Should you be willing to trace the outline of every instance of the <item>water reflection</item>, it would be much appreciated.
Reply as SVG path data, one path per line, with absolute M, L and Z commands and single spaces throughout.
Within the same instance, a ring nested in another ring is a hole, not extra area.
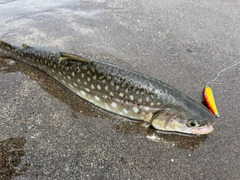
M 25 153 L 23 149 L 24 146 L 26 142 L 27 141 L 23 138 L 11 138 L 6 140 L 0 141 L 0 179 L 2 179 L 6 180 L 10 179 L 14 176 L 18 176 L 24 174 L 28 169 L 30 165 L 31 164 L 23 164 L 21 163 L 21 159 L 24 155 Z

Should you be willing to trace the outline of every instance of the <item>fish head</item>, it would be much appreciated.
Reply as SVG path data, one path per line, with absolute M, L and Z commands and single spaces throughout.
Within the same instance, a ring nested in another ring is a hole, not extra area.
M 181 106 L 168 106 L 162 109 L 153 115 L 151 121 L 151 125 L 157 130 L 169 133 L 195 135 L 208 134 L 212 132 L 214 130 L 212 125 L 215 123 L 215 119 L 211 112 L 207 109 L 198 104 L 195 108 L 189 107 L 190 108 L 185 108 Z

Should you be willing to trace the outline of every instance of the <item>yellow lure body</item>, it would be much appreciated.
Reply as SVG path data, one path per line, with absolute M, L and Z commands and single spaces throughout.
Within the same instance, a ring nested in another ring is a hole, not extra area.
M 216 105 L 214 98 L 214 96 L 212 90 L 209 86 L 206 86 L 204 89 L 204 98 L 207 105 L 210 110 L 214 115 L 215 117 L 219 117 L 218 111 Z

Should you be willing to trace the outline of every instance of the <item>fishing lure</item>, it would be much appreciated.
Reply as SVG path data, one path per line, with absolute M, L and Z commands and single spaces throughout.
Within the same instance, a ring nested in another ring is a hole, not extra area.
M 214 97 L 212 90 L 209 86 L 205 86 L 204 91 L 204 98 L 207 105 L 210 110 L 214 115 L 215 117 L 219 117 L 218 109 L 217 108 Z

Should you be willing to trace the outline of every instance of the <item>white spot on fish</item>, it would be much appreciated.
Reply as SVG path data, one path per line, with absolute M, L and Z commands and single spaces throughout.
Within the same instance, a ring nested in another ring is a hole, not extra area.
M 92 83 L 90 87 L 92 88 L 90 89 L 95 89 L 94 85 Z
M 103 95 L 103 98 L 107 99 L 108 96 L 107 95 Z
M 84 78 L 84 73 L 81 73 L 81 77 Z
M 79 79 L 77 79 L 77 82 L 80 83 L 82 81 Z
M 85 96 L 87 94 L 82 90 L 81 89 L 80 93 Z
M 109 74 L 107 77 L 108 80 L 111 80 L 111 76 Z
M 124 96 L 123 93 L 119 93 L 119 96 L 122 97 Z
M 101 90 L 101 87 L 98 83 L 97 85 L 97 89 Z
M 134 100 L 134 96 L 132 95 L 129 96 L 129 97 L 131 101 Z
M 108 86 L 106 84 L 105 89 L 107 92 L 108 90 Z
M 115 87 L 117 91 L 119 89 L 119 85 L 117 85 Z
M 62 79 L 61 78 L 61 82 L 65 84 L 66 84 L 66 81 Z
M 111 104 L 112 107 L 116 108 L 117 107 L 117 103 L 113 102 Z
M 94 75 L 93 78 L 93 80 L 96 80 L 96 75 Z
M 75 73 L 73 72 L 72 71 L 72 76 L 75 77 Z
M 139 108 L 135 107 L 132 108 L 132 109 L 134 113 L 138 113 L 139 112 Z
M 100 101 L 100 97 L 99 97 L 95 95 L 94 98 L 98 101 Z
M 90 89 L 86 88 L 84 89 L 88 92 L 90 92 Z
M 88 77 L 87 80 L 88 81 L 92 80 Z
M 71 77 L 68 75 L 67 76 L 67 77 L 70 81 Z
M 138 99 L 138 102 L 141 103 L 142 103 L 142 99 Z
M 110 96 L 114 96 L 114 93 L 112 92 L 110 92 Z
M 128 110 L 124 108 L 123 111 L 126 115 L 127 114 L 130 112 Z
M 146 101 L 148 102 L 150 100 L 149 97 L 146 97 Z
M 62 74 L 59 70 L 58 74 L 61 76 Z
M 150 106 L 154 106 L 156 104 L 152 102 L 151 101 Z
M 84 84 L 87 85 L 87 83 L 88 82 L 84 81 Z
M 72 88 L 73 88 L 72 84 L 69 84 L 69 87 Z
M 92 66 L 91 68 L 91 69 L 94 74 L 95 70 Z
M 74 81 L 73 85 L 76 87 L 78 86 Z
M 150 107 L 147 107 L 147 106 L 143 108 L 147 111 L 151 110 L 150 109 Z
M 50 70 L 53 72 L 51 73 L 55 73 L 55 70 L 54 69 Z

